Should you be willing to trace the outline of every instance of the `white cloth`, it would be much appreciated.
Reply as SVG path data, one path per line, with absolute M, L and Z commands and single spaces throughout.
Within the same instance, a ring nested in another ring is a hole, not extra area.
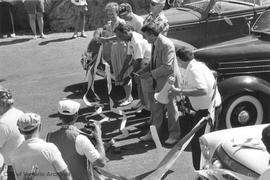
M 87 5 L 87 1 L 85 0 L 71 0 L 71 3 L 77 6 L 86 6 Z
M 194 58 L 189 64 L 187 68 L 184 72 L 183 79 L 183 89 L 192 89 L 196 88 L 201 89 L 205 89 L 207 92 L 207 94 L 203 96 L 199 96 L 195 97 L 193 96 L 189 96 L 189 99 L 192 106 L 196 111 L 203 109 L 208 109 L 210 105 L 214 90 L 213 88 L 216 80 L 215 79 L 212 72 L 204 63 L 197 61 Z M 216 87 L 215 103 L 216 107 L 220 105 L 221 103 L 221 97 L 219 92 L 217 88 Z
M 10 156 L 13 151 L 24 141 L 24 136 L 20 134 L 20 133 L 17 126 L 17 121 L 19 118 L 23 113 L 23 112 L 13 107 L 12 107 L 0 117 L 0 152 L 3 156 L 4 158 L 5 164 L 9 165 L 11 164 L 10 160 Z
M 132 57 L 134 60 L 138 59 L 142 59 L 143 62 L 148 63 L 150 62 L 151 56 L 151 44 L 149 44 L 147 40 L 144 39 L 142 35 L 136 32 L 132 32 L 132 37 L 131 41 L 128 42 L 127 54 L 130 55 L 132 55 Z
M 143 25 L 144 19 L 144 18 L 140 16 L 133 13 L 132 14 L 132 19 L 130 21 L 126 21 L 126 24 L 132 26 L 136 32 L 141 33 L 141 29 Z
M 126 21 L 125 20 L 120 18 L 120 17 L 117 16 L 117 19 L 115 23 L 113 25 L 111 21 L 108 22 L 110 29 L 111 32 L 114 32 L 115 28 L 121 23 L 122 24 L 126 24 Z
M 23 180 L 24 174 L 27 173 L 31 173 L 36 167 L 35 174 L 35 180 L 60 180 L 56 172 L 60 172 L 66 169 L 67 165 L 63 159 L 61 154 L 57 147 L 52 143 L 48 143 L 41 139 L 37 138 L 32 138 L 25 141 L 16 149 L 12 155 L 11 162 L 12 160 L 12 165 L 14 169 L 16 177 L 16 180 Z
M 76 150 L 78 154 L 83 155 L 85 155 L 90 162 L 94 162 L 95 161 L 101 157 L 100 153 L 99 153 L 91 142 L 86 136 L 82 135 L 78 135 L 76 138 L 75 143 Z

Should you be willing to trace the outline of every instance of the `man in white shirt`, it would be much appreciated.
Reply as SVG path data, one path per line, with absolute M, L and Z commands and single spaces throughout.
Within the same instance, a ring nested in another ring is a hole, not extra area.
M 217 87 L 215 78 L 212 72 L 205 64 L 194 59 L 193 49 L 186 47 L 181 47 L 176 51 L 177 61 L 179 69 L 175 66 L 175 71 L 176 77 L 180 77 L 178 85 L 181 87 L 179 88 L 173 87 L 169 92 L 169 97 L 182 96 L 187 96 L 189 99 L 192 107 L 195 111 L 195 116 L 192 124 L 194 125 L 198 123 L 202 118 L 208 116 L 210 110 L 216 107 L 216 111 L 219 112 L 221 103 L 221 97 Z M 200 155 L 201 155 L 199 142 L 199 138 L 205 131 L 205 127 L 197 132 L 194 136 L 192 140 L 192 149 L 193 165 L 196 170 L 200 170 Z M 218 120 L 218 114 L 216 113 L 215 119 Z M 184 68 L 181 70 L 180 72 L 180 68 Z
M 101 131 L 99 126 L 94 123 L 94 129 L 93 136 L 95 140 L 95 145 L 86 137 L 84 133 L 74 126 L 78 116 L 78 112 L 80 107 L 80 103 L 70 100 L 63 100 L 59 102 L 58 113 L 59 111 L 59 116 L 62 122 L 62 127 L 58 130 L 47 135 L 47 141 L 55 144 L 59 149 L 62 154 L 63 158 L 67 164 L 69 168 L 72 175 L 73 179 L 86 180 L 90 179 L 87 167 L 89 161 L 93 167 L 94 166 L 103 167 L 105 164 L 105 153 L 101 136 Z
M 131 5 L 127 3 L 121 3 L 119 9 L 119 14 L 120 18 L 124 19 L 126 22 L 126 24 L 133 27 L 135 31 L 142 34 L 141 29 L 143 25 L 144 19 L 144 18 L 140 16 L 133 13 Z
M 25 136 L 25 141 L 12 153 L 11 160 L 14 169 L 15 175 L 17 180 L 33 179 L 38 180 L 72 180 L 72 178 L 67 166 L 67 165 L 63 159 L 60 152 L 56 146 L 52 143 L 48 143 L 38 137 L 41 129 L 41 118 L 38 114 L 32 113 L 24 113 L 19 119 L 17 123 L 18 128 L 21 133 Z
M 7 89 L 1 86 L 0 87 L 0 154 L 2 154 L 4 161 L 3 169 L 5 169 L 4 166 L 8 166 L 7 173 L 2 173 L 7 175 L 9 180 L 10 179 L 15 179 L 14 174 L 12 168 L 10 159 L 11 155 L 12 152 L 22 143 L 24 139 L 23 135 L 21 135 L 17 127 L 17 121 L 19 117 L 24 113 L 12 106 L 14 102 L 11 92 Z M 0 170 L 1 168 L 3 166 L 0 166 Z
M 142 35 L 136 32 L 131 30 L 130 26 L 129 26 L 125 24 L 120 24 L 115 30 L 116 36 L 122 40 L 127 42 L 128 49 L 127 50 L 127 57 L 121 70 L 118 78 L 123 80 L 123 76 L 130 65 L 133 66 L 133 72 L 135 73 L 139 70 L 145 67 L 149 64 L 151 57 L 151 44 L 149 44 L 147 40 L 144 39 Z M 149 87 L 149 83 L 148 80 L 143 79 L 141 80 L 137 79 L 137 82 L 138 94 L 142 104 L 146 109 L 149 109 L 149 93 L 152 89 L 151 84 Z M 133 74 L 130 75 L 133 76 Z

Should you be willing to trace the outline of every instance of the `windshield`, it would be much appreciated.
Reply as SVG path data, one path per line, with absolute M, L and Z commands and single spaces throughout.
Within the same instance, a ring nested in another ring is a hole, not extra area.
M 265 12 L 258 18 L 258 19 L 254 25 L 253 27 L 253 31 L 261 31 L 270 33 L 270 10 L 269 10 Z
M 203 13 L 206 9 L 208 6 L 210 2 L 210 0 L 183 0 L 183 1 L 180 6 L 180 7 L 187 8 L 197 11 L 201 13 Z

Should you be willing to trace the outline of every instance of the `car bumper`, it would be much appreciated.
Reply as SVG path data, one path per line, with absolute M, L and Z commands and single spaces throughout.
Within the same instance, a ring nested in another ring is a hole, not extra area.
M 254 180 L 248 176 L 247 176 L 225 169 L 202 169 L 204 170 L 199 170 L 194 172 L 196 173 L 195 180 L 201 179 L 199 180 L 226 180 L 230 179 L 235 180 Z

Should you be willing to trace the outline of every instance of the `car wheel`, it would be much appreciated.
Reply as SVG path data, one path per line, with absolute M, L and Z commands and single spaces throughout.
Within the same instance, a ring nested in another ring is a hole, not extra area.
M 230 128 L 246 126 L 248 125 L 261 124 L 263 121 L 264 112 L 262 104 L 259 99 L 254 96 L 250 95 L 241 95 L 235 97 L 231 99 L 225 104 L 223 109 L 222 112 L 221 124 L 221 128 Z

